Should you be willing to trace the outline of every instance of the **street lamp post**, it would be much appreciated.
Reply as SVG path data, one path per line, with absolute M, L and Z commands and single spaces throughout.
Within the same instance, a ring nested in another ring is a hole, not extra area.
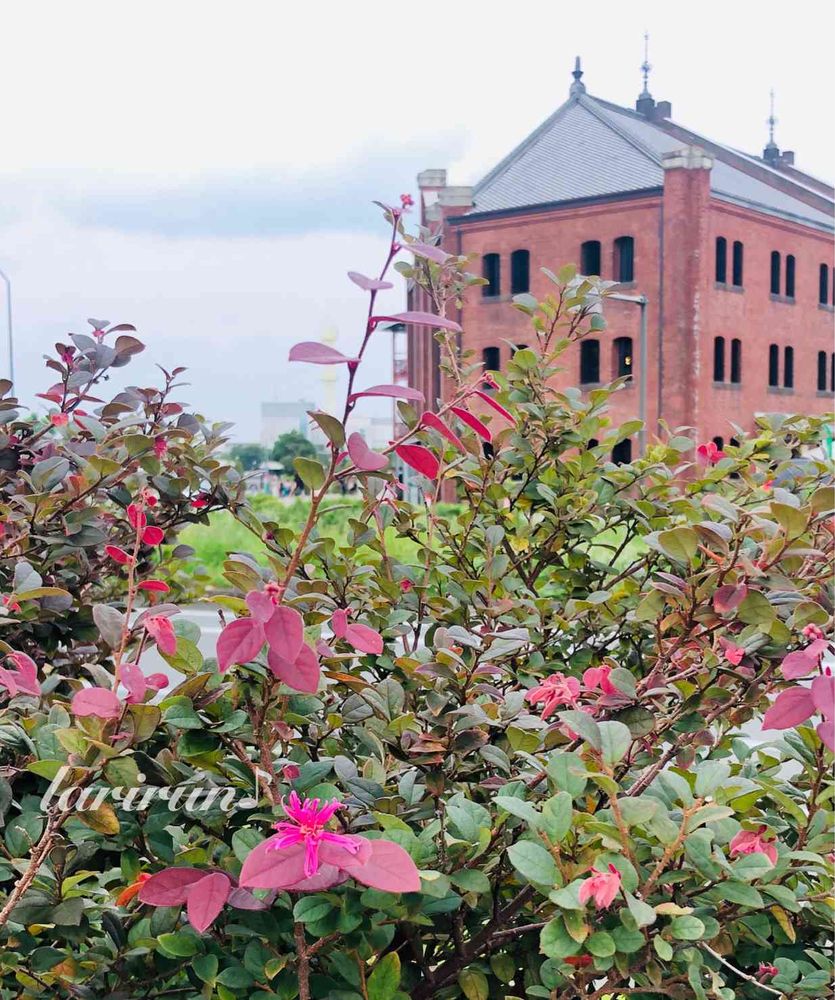
M 11 288 L 11 282 L 5 272 L 0 269 L 0 279 L 5 283 L 6 289 L 7 323 L 8 345 L 8 354 L 9 380 L 14 383 L 14 357 L 13 338 L 12 315 Z
M 639 342 L 640 360 L 638 385 L 639 389 L 639 418 L 642 422 L 642 426 L 638 434 L 639 454 L 643 456 L 646 445 L 646 412 L 647 390 L 647 314 L 648 298 L 643 294 L 635 296 L 614 293 L 606 296 L 607 299 L 631 303 L 640 306 L 640 325 Z

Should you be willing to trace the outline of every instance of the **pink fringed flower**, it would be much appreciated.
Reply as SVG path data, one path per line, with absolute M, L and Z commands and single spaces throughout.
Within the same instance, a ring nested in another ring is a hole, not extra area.
M 580 683 L 576 678 L 564 676 L 560 671 L 547 678 L 539 685 L 531 689 L 526 693 L 525 698 L 529 703 L 536 704 L 543 703 L 541 718 L 546 719 L 555 712 L 558 707 L 565 704 L 573 705 L 577 702 L 580 692 Z
M 269 850 L 281 850 L 304 843 L 304 875 L 309 878 L 319 871 L 319 847 L 322 842 L 335 845 L 353 855 L 357 854 L 361 846 L 357 837 L 330 832 L 325 827 L 341 805 L 337 800 L 321 801 L 317 798 L 301 800 L 294 790 L 287 800 L 282 800 L 282 806 L 289 819 L 273 825 L 279 836 L 273 839 Z
M 756 978 L 761 982 L 765 982 L 775 977 L 779 974 L 779 969 L 774 965 L 766 963 L 760 963 L 757 971 Z
M 755 831 L 742 830 L 730 841 L 730 852 L 731 856 L 761 853 L 768 858 L 772 865 L 776 864 L 777 859 L 776 838 L 767 839 L 763 836 L 768 828 L 764 824 Z
M 584 904 L 590 899 L 594 902 L 596 908 L 600 909 L 609 907 L 620 889 L 622 878 L 620 872 L 611 862 L 608 866 L 608 872 L 602 872 L 595 868 L 591 868 L 592 875 L 584 881 L 578 892 L 578 900 Z

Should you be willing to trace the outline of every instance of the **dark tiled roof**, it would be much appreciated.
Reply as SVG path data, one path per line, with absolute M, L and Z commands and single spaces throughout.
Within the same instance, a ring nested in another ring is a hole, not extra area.
M 763 161 L 713 142 L 666 121 L 652 121 L 635 112 L 584 94 L 574 95 L 488 174 L 474 189 L 474 207 L 467 215 L 510 211 L 534 206 L 662 188 L 663 184 L 662 156 L 687 144 L 703 145 L 714 157 L 710 188 L 716 198 L 828 231 L 833 230 L 833 200 L 822 193 L 827 188 L 812 177 L 804 184 L 803 175 L 794 168 L 788 174 L 772 169 Z

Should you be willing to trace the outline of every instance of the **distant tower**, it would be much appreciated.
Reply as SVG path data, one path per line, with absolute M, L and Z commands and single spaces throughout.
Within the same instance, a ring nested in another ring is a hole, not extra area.
M 321 383 L 322 387 L 322 405 L 325 412 L 335 415 L 336 405 L 336 393 L 337 371 L 338 365 L 322 365 Z M 336 328 L 330 327 L 322 335 L 319 341 L 333 348 L 338 338 L 338 332 Z
M 770 90 L 770 112 L 767 122 L 769 130 L 769 140 L 763 151 L 763 159 L 772 166 L 776 166 L 780 161 L 781 156 L 779 148 L 775 142 L 775 127 L 778 121 L 775 116 L 775 100 L 774 89 Z
M 575 56 L 575 66 L 572 74 L 574 81 L 570 87 L 570 96 L 585 94 L 586 88 L 582 81 L 583 72 L 581 66 L 580 56 Z
M 648 81 L 650 72 L 652 68 L 648 58 L 648 49 L 649 35 L 645 30 L 644 37 L 644 59 L 640 68 L 643 78 L 643 89 L 636 103 L 636 110 L 647 117 L 651 117 L 655 107 L 655 102 L 648 88 Z

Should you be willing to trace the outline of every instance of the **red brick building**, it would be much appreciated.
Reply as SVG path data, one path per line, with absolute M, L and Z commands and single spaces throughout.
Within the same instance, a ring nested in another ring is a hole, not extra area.
M 504 368 L 514 348 L 531 342 L 527 318 L 511 307 L 512 295 L 527 291 L 543 298 L 552 287 L 539 269 L 575 262 L 582 272 L 621 282 L 617 292 L 646 302 L 606 302 L 607 330 L 571 347 L 561 385 L 588 388 L 622 374 L 633 374 L 632 382 L 614 397 L 611 414 L 617 423 L 641 415 L 641 385 L 648 441 L 659 425 L 694 427 L 697 440 L 732 438 L 732 422 L 750 428 L 755 412 L 827 412 L 835 389 L 833 233 L 834 188 L 794 167 L 794 153 L 780 151 L 771 137 L 761 157 L 742 153 L 698 135 L 671 121 L 669 102 L 655 102 L 645 86 L 634 111 L 588 95 L 578 60 L 568 100 L 474 187 L 448 187 L 444 170 L 425 170 L 419 177 L 423 223 L 441 234 L 441 245 L 451 253 L 479 255 L 487 285 L 471 291 L 460 315 L 463 348 L 474 348 L 488 369 Z M 434 341 L 428 329 L 409 331 L 409 380 L 431 401 L 443 397 Z M 641 312 L 646 309 L 646 358 L 640 355 Z M 616 458 L 637 454 L 638 440 L 625 443 Z

